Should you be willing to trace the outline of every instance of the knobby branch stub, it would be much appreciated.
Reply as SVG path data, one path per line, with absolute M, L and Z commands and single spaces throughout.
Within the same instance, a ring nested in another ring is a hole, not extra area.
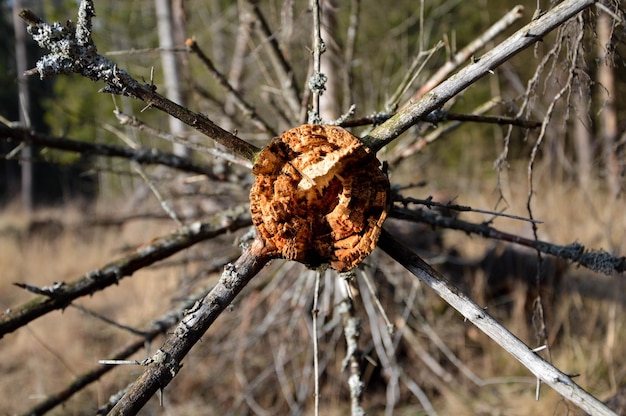
M 357 266 L 375 247 L 389 207 L 389 181 L 374 153 L 357 138 L 341 127 L 326 125 L 306 124 L 287 131 L 270 143 L 260 154 L 253 168 L 256 178 L 250 193 L 251 210 L 253 222 L 268 248 L 275 255 L 300 262 L 310 267 L 328 264 L 337 271 L 347 271 Z

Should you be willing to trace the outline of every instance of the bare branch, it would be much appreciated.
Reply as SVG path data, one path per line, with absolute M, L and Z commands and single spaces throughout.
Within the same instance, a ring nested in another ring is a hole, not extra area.
M 441 49 L 444 45 L 444 42 L 440 41 L 429 50 L 421 51 L 414 59 L 394 93 L 391 96 L 386 102 L 385 109 L 389 111 L 394 111 L 398 108 L 398 104 L 403 96 L 408 90 L 422 72 L 427 64 L 437 51 Z
M 498 103 L 498 99 L 492 99 L 469 114 L 452 113 L 445 110 L 439 110 L 429 113 L 424 120 L 434 124 L 447 121 L 457 121 L 516 126 L 524 128 L 541 128 L 542 122 L 531 120 L 501 116 L 486 116 L 481 114 L 492 108 Z M 342 127 L 354 127 L 366 125 L 378 125 L 391 118 L 394 115 L 383 113 L 376 113 L 372 115 L 358 118 L 349 118 L 337 124 Z
M 119 157 L 135 161 L 141 164 L 156 164 L 166 166 L 183 171 L 206 175 L 211 178 L 217 179 L 210 167 L 196 162 L 188 158 L 181 157 L 170 153 L 161 151 L 155 148 L 141 148 L 135 149 L 128 147 L 108 144 L 84 142 L 61 137 L 54 137 L 35 132 L 31 130 L 19 127 L 10 127 L 0 122 L 0 139 L 7 139 L 65 151 L 94 155 L 112 157 Z
M 291 115 L 290 120 L 296 119 L 299 117 L 302 104 L 301 94 L 298 88 L 294 70 L 289 63 L 283 53 L 274 34 L 272 32 L 265 18 L 258 5 L 259 1 L 247 0 L 252 9 L 252 13 L 259 24 L 256 26 L 262 41 L 268 42 L 269 46 L 267 49 L 272 65 L 281 83 L 281 89 Z
M 196 303 L 187 313 L 174 332 L 152 358 L 145 371 L 132 386 L 112 410 L 110 415 L 135 415 L 157 391 L 164 388 L 175 376 L 181 368 L 183 359 L 191 349 L 201 338 L 219 315 L 228 307 L 235 297 L 247 284 L 265 265 L 271 259 L 261 239 L 257 237 L 234 264 L 227 265 L 222 276 L 217 284 L 206 297 Z
M 193 141 L 150 126 L 136 117 L 123 113 L 117 109 L 113 111 L 120 124 L 132 127 L 144 132 L 149 135 L 154 137 L 158 137 L 173 143 L 179 143 L 191 149 L 223 159 L 229 162 L 243 166 L 247 168 L 251 169 L 252 165 L 251 161 L 217 148 L 204 145 Z M 110 129 L 105 125 L 106 128 L 118 136 L 118 130 Z M 190 158 L 182 158 L 186 160 Z
M 152 341 L 158 336 L 166 332 L 177 323 L 184 315 L 184 311 L 192 307 L 194 303 L 206 295 L 208 290 L 204 289 L 198 294 L 187 298 L 183 301 L 174 309 L 155 319 L 150 323 L 140 332 L 141 338 L 136 340 L 112 354 L 108 356 L 110 360 L 114 361 L 126 359 L 146 346 L 146 343 Z M 74 379 L 71 383 L 61 390 L 48 396 L 45 400 L 28 410 L 24 415 L 39 415 L 44 413 L 65 402 L 73 395 L 90 384 L 100 379 L 102 376 L 115 368 L 115 366 L 107 365 L 98 365 L 98 366 L 82 374 Z
M 348 382 L 351 400 L 351 416 L 361 416 L 365 414 L 362 406 L 365 384 L 362 379 L 361 368 L 363 352 L 358 346 L 358 342 L 361 335 L 361 321 L 355 314 L 352 300 L 346 296 L 338 305 L 338 311 L 342 318 L 343 325 L 346 342 L 346 356 L 342 362 L 342 367 L 350 369 L 350 374 Z
M 410 127 L 422 120 L 431 112 L 441 107 L 445 103 L 472 84 L 527 47 L 540 40 L 551 31 L 578 13 L 594 4 L 596 0 L 567 0 L 560 3 L 551 10 L 522 28 L 506 40 L 436 87 L 418 101 L 409 105 L 390 119 L 370 132 L 362 141 L 376 152 L 396 138 Z
M 456 204 L 452 204 L 452 200 L 446 203 L 440 203 L 433 200 L 432 195 L 426 199 L 421 199 L 410 197 L 405 197 L 395 194 L 393 197 L 394 202 L 401 202 L 405 207 L 411 204 L 420 204 L 429 208 L 436 207 L 459 212 L 472 212 L 491 215 L 495 217 L 499 216 L 534 223 L 542 223 L 542 221 L 527 218 L 501 212 L 489 211 Z
M 387 231 L 382 232 L 378 245 L 388 254 L 429 287 L 467 319 L 515 358 L 535 375 L 539 379 L 550 386 L 565 398 L 571 401 L 582 409 L 593 415 L 617 415 L 597 399 L 575 383 L 570 376 L 564 373 L 546 361 L 494 319 L 482 308 L 474 302 L 418 256 L 393 238 Z
M 46 295 L 39 296 L 20 306 L 9 310 L 0 315 L 0 338 L 6 334 L 12 332 L 39 317 L 51 311 L 64 308 L 77 298 L 84 296 L 91 295 L 95 292 L 117 283 L 123 278 L 131 275 L 136 271 L 174 254 L 197 243 L 252 224 L 247 205 L 239 207 L 216 215 L 206 222 L 198 222 L 182 228 L 167 236 L 156 240 L 151 244 L 140 247 L 131 254 L 110 263 L 100 268 L 87 273 L 82 277 L 70 283 L 59 283 L 47 291 Z
M 234 100 L 245 116 L 249 118 L 253 124 L 263 131 L 268 133 L 272 136 L 276 136 L 278 135 L 274 129 L 264 120 L 260 116 L 252 105 L 248 103 L 245 99 L 229 82 L 225 75 L 218 71 L 210 58 L 202 50 L 194 39 L 187 39 L 186 44 L 189 51 L 197 56 L 202 62 L 210 73 Z
M 579 243 L 572 243 L 566 246 L 562 246 L 535 239 L 530 239 L 500 231 L 484 223 L 478 224 L 467 222 L 456 218 L 440 216 L 420 210 L 411 210 L 402 207 L 394 206 L 390 212 L 390 217 L 415 221 L 443 227 L 443 228 L 461 230 L 467 233 L 479 235 L 482 237 L 514 243 L 533 248 L 539 252 L 552 255 L 566 260 L 570 260 L 588 269 L 610 275 L 614 272 L 626 272 L 626 257 L 616 257 L 602 250 L 589 250 Z
M 108 85 L 101 91 L 133 97 L 145 102 L 150 106 L 165 112 L 206 135 L 213 140 L 223 145 L 232 152 L 253 162 L 260 149 L 221 128 L 202 114 L 193 112 L 157 93 L 155 85 L 141 84 L 109 59 L 97 53 L 96 45 L 91 42 L 91 19 L 93 15 L 93 1 L 82 0 L 79 11 L 91 11 L 79 16 L 76 31 L 72 31 L 72 25 L 64 26 L 57 22 L 50 25 L 40 20 L 35 25 L 29 24 L 28 31 L 40 47 L 52 51 L 37 62 L 36 69 L 27 71 L 27 74 L 39 73 L 41 79 L 54 75 L 76 73 L 96 81 L 104 81 Z M 31 12 L 21 12 L 28 17 L 28 22 L 34 22 Z
M 448 76 L 471 58 L 476 52 L 485 47 L 485 45 L 503 32 L 523 16 L 524 6 L 517 5 L 481 35 L 456 54 L 435 72 L 406 103 L 403 107 L 418 100 L 440 83 Z
M 541 127 L 542 123 L 531 120 L 497 116 L 485 116 L 484 113 L 489 111 L 499 103 L 498 98 L 494 98 L 476 108 L 471 114 L 462 114 L 450 113 L 444 110 L 436 110 L 427 115 L 427 121 L 437 124 L 441 122 L 452 121 L 439 127 L 435 130 L 419 138 L 404 140 L 398 143 L 391 151 L 387 158 L 388 162 L 393 165 L 418 152 L 444 135 L 454 130 L 462 125 L 462 122 L 473 122 L 515 126 L 526 128 L 536 128 Z
M 309 113 L 308 120 L 308 124 L 321 124 L 320 107 L 320 97 L 326 89 L 325 85 L 328 79 L 326 75 L 321 72 L 321 55 L 325 52 L 326 48 L 324 41 L 321 37 L 320 8 L 319 0 L 311 0 L 311 6 L 313 18 L 313 34 L 312 41 L 313 51 L 313 73 L 308 82 L 308 86 L 312 93 L 312 109 Z

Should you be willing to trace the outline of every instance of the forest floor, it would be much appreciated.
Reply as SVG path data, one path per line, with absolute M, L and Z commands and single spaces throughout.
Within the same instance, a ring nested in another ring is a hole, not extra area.
M 309 329 L 311 285 L 287 286 L 286 280 L 300 281 L 308 273 L 299 265 L 276 260 L 257 277 L 231 310 L 220 317 L 203 340 L 186 359 L 182 371 L 164 392 L 162 408 L 155 397 L 141 414 L 195 415 L 232 414 L 283 414 L 312 414 L 313 390 L 306 392 L 304 411 L 286 398 L 295 400 L 303 386 L 311 388 L 311 335 Z M 53 312 L 0 339 L 0 392 L 0 415 L 21 414 L 138 337 L 86 312 L 91 311 L 118 323 L 140 329 L 199 287 L 209 285 L 218 277 L 221 266 L 238 254 L 231 234 L 217 241 L 201 244 L 159 264 L 143 270 L 90 297 L 80 299 L 62 311 Z M 516 415 L 577 414 L 577 410 L 545 385 L 535 401 L 536 381 L 524 367 L 426 289 L 418 289 L 419 310 L 424 319 L 410 326 L 414 338 L 403 337 L 395 357 L 406 373 L 421 387 L 439 414 Z M 115 206 L 99 203 L 87 209 L 72 206 L 41 210 L 30 218 L 20 213 L 17 207 L 6 207 L 0 220 L 0 310 L 15 308 L 35 296 L 13 285 L 17 282 L 41 286 L 75 279 L 176 228 L 172 221 L 139 219 L 108 227 L 93 224 L 94 219 L 117 216 Z M 623 276 L 605 276 L 546 257 L 543 266 L 549 275 L 542 283 L 547 290 L 543 299 L 550 349 L 541 353 L 564 372 L 576 375 L 575 381 L 601 400 L 606 400 L 626 385 L 626 323 L 624 319 L 626 284 Z M 516 249 L 451 230 L 442 232 L 416 227 L 413 234 L 427 240 L 430 232 L 441 247 L 420 247 L 425 256 L 531 347 L 537 347 L 531 320 L 536 264 L 533 251 Z M 564 245 L 577 241 L 592 249 L 602 248 L 623 255 L 626 238 L 626 211 L 603 194 L 584 194 L 576 186 L 546 185 L 537 189 L 533 213 L 541 221 L 539 239 Z M 322 415 L 348 414 L 347 373 L 340 370 L 346 342 L 330 330 L 319 345 L 326 359 L 321 394 Z M 138 375 L 142 368 L 130 365 L 117 368 L 50 413 L 76 416 L 90 413 Z M 391 320 L 399 325 L 405 292 L 385 284 L 392 278 L 414 281 L 383 254 L 376 252 L 367 260 L 385 272 L 379 295 Z M 368 383 L 363 404 L 368 414 L 383 414 L 390 393 L 381 367 L 365 366 L 365 379 Z M 461 195 L 454 203 L 489 209 L 496 198 L 491 188 L 469 193 L 460 182 L 457 189 L 447 189 L 447 195 Z M 423 414 L 423 409 L 408 387 L 400 385 L 394 415 Z M 531 238 L 529 223 L 497 218 L 494 227 Z M 507 213 L 524 216 L 526 191 L 516 193 L 513 189 L 505 189 L 511 208 Z M 163 340 L 161 336 L 132 358 L 140 360 L 152 354 Z M 437 375 L 423 362 L 425 353 L 435 360 L 443 372 Z M 375 356 L 376 349 L 365 330 L 361 340 L 364 349 Z M 437 341 L 437 336 L 462 364 L 452 364 Z M 476 222 L 488 220 L 488 215 L 463 213 L 462 218 Z M 305 294 L 282 296 L 300 287 Z M 446 253 L 448 264 L 438 261 Z M 334 318 L 330 312 L 326 322 L 330 325 Z M 275 314 L 270 323 L 262 319 Z M 207 270 L 215 262 L 215 273 Z M 331 295 L 326 306 L 332 310 Z

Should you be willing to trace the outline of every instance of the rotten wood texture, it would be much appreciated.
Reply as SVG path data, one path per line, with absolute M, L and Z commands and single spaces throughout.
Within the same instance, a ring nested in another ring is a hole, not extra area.
M 253 169 L 256 179 L 250 193 L 252 219 L 261 236 L 275 253 L 289 260 L 294 260 L 313 267 L 328 263 L 337 271 L 347 271 L 358 265 L 374 248 L 380 234 L 381 227 L 387 215 L 389 182 L 374 154 L 355 137 L 341 127 L 306 124 L 287 131 L 271 143 L 261 153 Z

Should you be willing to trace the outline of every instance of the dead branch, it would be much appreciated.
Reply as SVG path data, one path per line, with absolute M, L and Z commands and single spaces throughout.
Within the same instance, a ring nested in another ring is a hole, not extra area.
M 382 232 L 378 245 L 389 255 L 429 287 L 467 319 L 493 340 L 533 373 L 538 379 L 547 384 L 564 397 L 591 414 L 598 415 L 617 416 L 614 412 L 574 382 L 570 376 L 564 373 L 542 358 L 492 317 L 482 308 L 474 302 L 418 256 L 396 240 L 387 231 Z
M 4 312 L 0 317 L 0 338 L 6 334 L 12 332 L 39 317 L 54 310 L 65 308 L 74 300 L 82 296 L 91 295 L 95 292 L 117 283 L 123 278 L 131 275 L 136 271 L 168 257 L 199 242 L 213 238 L 217 236 L 252 224 L 247 206 L 240 206 L 216 215 L 206 222 L 198 222 L 180 229 L 171 234 L 139 248 L 131 254 L 90 272 L 70 283 L 61 282 L 49 287 L 39 289 L 43 294 L 18 307 Z
M 231 154 L 215 147 L 210 147 L 150 126 L 134 116 L 126 114 L 117 109 L 113 111 L 120 124 L 130 126 L 139 130 L 153 137 L 159 137 L 172 143 L 181 144 L 191 149 L 221 158 L 229 162 L 243 166 L 247 168 L 251 168 L 252 164 L 250 160 L 245 159 L 239 156 Z M 120 135 L 117 131 L 110 129 L 104 126 L 115 134 Z M 183 158 L 186 160 L 190 158 Z
M 441 122 L 450 121 L 458 121 L 484 123 L 502 125 L 510 125 L 525 128 L 537 128 L 541 127 L 542 123 L 538 121 L 501 116 L 487 116 L 475 113 L 483 109 L 482 105 L 471 114 L 462 114 L 449 112 L 445 110 L 438 110 L 428 114 L 424 121 L 436 124 Z M 340 127 L 354 127 L 366 125 L 377 125 L 391 118 L 393 114 L 377 113 L 372 115 L 358 118 L 350 118 L 338 124 Z M 486 103 L 492 105 L 489 109 L 498 103 L 492 99 Z
M 355 416 L 364 414 L 362 403 L 365 387 L 365 383 L 362 378 L 361 366 L 363 359 L 363 352 L 359 347 L 358 342 L 361 335 L 361 322 L 354 312 L 353 300 L 347 295 L 339 304 L 337 308 L 339 313 L 342 317 L 343 329 L 346 341 L 346 356 L 342 362 L 343 369 L 349 368 L 350 374 L 348 381 L 351 401 L 351 414 Z
M 492 99 L 476 108 L 471 114 L 461 114 L 451 113 L 441 109 L 434 111 L 427 115 L 427 121 L 437 124 L 443 122 L 444 124 L 428 134 L 414 139 L 403 140 L 396 146 L 391 151 L 387 158 L 388 162 L 392 165 L 396 165 L 406 158 L 420 151 L 428 145 L 461 126 L 463 122 L 475 122 L 502 125 L 517 126 L 528 129 L 541 127 L 542 123 L 536 121 L 516 118 L 497 116 L 486 116 L 482 114 L 489 111 L 498 104 L 498 99 Z
M 284 55 L 277 40 L 260 8 L 257 1 L 246 0 L 251 8 L 252 14 L 258 23 L 256 26 L 258 37 L 264 42 L 268 43 L 267 51 L 272 65 L 277 76 L 281 83 L 281 90 L 285 99 L 288 109 L 291 114 L 290 120 L 299 120 L 302 107 L 302 100 L 297 81 L 295 77 L 295 72 Z
M 214 179 L 218 179 L 210 167 L 196 162 L 189 158 L 178 156 L 172 153 L 164 152 L 154 148 L 145 148 L 133 149 L 129 147 L 99 143 L 92 143 L 74 140 L 62 137 L 54 137 L 39 133 L 32 130 L 20 127 L 10 127 L 0 122 L 0 139 L 12 140 L 65 151 L 74 152 L 86 155 L 94 155 L 112 157 L 119 157 L 131 160 L 141 164 L 147 164 L 162 165 L 183 171 L 205 175 Z
M 548 12 L 529 23 L 503 42 L 482 56 L 474 60 L 474 62 L 440 84 L 418 101 L 409 105 L 385 122 L 374 129 L 363 139 L 364 143 L 375 151 L 379 150 L 416 123 L 423 120 L 428 114 L 437 109 L 456 95 L 527 47 L 540 40 L 551 31 L 583 10 L 594 4 L 596 0 L 565 0 Z
M 464 48 L 456 54 L 434 73 L 407 102 L 403 107 L 422 98 L 425 94 L 439 84 L 453 72 L 466 62 L 477 52 L 484 47 L 497 36 L 503 32 L 523 16 L 524 6 L 517 5 L 476 39 L 471 42 Z
M 145 347 L 147 342 L 151 342 L 158 336 L 166 332 L 177 323 L 184 315 L 184 311 L 190 308 L 200 299 L 205 296 L 208 291 L 204 289 L 201 293 L 187 298 L 175 308 L 167 312 L 150 323 L 141 332 L 141 337 L 109 356 L 110 360 L 123 360 Z M 71 396 L 99 379 L 116 367 L 109 365 L 98 365 L 98 366 L 82 374 L 74 379 L 71 383 L 61 390 L 55 393 L 50 395 L 43 401 L 28 410 L 24 415 L 40 415 L 67 401 Z
M 217 70 L 211 59 L 207 56 L 194 39 L 187 39 L 186 46 L 189 52 L 195 54 L 202 62 L 209 72 L 226 91 L 243 113 L 247 117 L 251 120 L 253 124 L 263 131 L 268 133 L 273 137 L 278 135 L 276 131 L 264 120 L 260 116 L 252 105 L 248 103 L 242 95 L 231 85 L 226 76 Z
M 151 359 L 147 361 L 147 368 L 111 411 L 110 415 L 135 415 L 156 392 L 165 388 L 182 367 L 182 360 L 196 343 L 198 342 L 222 311 L 228 307 L 235 297 L 264 266 L 272 257 L 267 251 L 261 239 L 256 238 L 235 263 L 227 265 L 222 276 L 217 284 L 206 297 L 196 303 L 193 308 L 189 310 L 177 327 L 175 331 Z
M 312 109 L 309 113 L 308 120 L 308 124 L 321 124 L 322 120 L 320 114 L 320 98 L 326 89 L 325 85 L 328 79 L 326 74 L 321 72 L 321 56 L 326 50 L 325 43 L 321 37 L 320 8 L 319 0 L 311 0 L 310 5 L 312 10 L 313 22 L 313 34 L 312 38 L 313 52 L 313 73 L 308 82 L 308 86 L 312 93 Z
M 626 257 L 616 257 L 603 250 L 589 250 L 579 243 L 575 242 L 565 246 L 558 245 L 535 239 L 530 239 L 500 231 L 486 223 L 477 224 L 450 217 L 444 217 L 421 210 L 411 210 L 403 207 L 395 206 L 390 210 L 390 217 L 426 223 L 444 228 L 460 230 L 470 234 L 475 234 L 485 238 L 509 242 L 533 248 L 542 253 L 552 255 L 566 260 L 570 260 L 588 269 L 610 275 L 616 272 L 621 273 L 626 271 Z
M 462 121 L 503 125 L 509 125 L 532 129 L 533 128 L 540 128 L 542 123 L 537 121 L 500 116 L 487 116 L 476 114 L 460 114 L 443 112 L 446 113 L 440 117 L 444 120 L 439 120 L 441 121 Z M 432 122 L 429 117 L 425 120 Z M 434 122 L 438 121 L 436 117 Z
M 97 49 L 91 38 L 91 28 L 94 11 L 93 1 L 82 0 L 79 7 L 79 16 L 75 29 L 72 24 L 64 25 L 57 22 L 50 25 L 37 18 L 33 19 L 34 13 L 22 10 L 20 16 L 29 23 L 28 31 L 41 48 L 52 51 L 37 62 L 35 69 L 27 71 L 28 76 L 37 73 L 43 78 L 56 75 L 76 73 L 96 81 L 103 81 L 108 85 L 101 91 L 110 93 L 129 96 L 143 101 L 149 106 L 163 111 L 204 134 L 237 155 L 253 161 L 260 149 L 219 127 L 203 114 L 195 113 L 157 93 L 155 85 L 139 83 L 125 71 L 121 69 L 111 60 L 97 53 Z

